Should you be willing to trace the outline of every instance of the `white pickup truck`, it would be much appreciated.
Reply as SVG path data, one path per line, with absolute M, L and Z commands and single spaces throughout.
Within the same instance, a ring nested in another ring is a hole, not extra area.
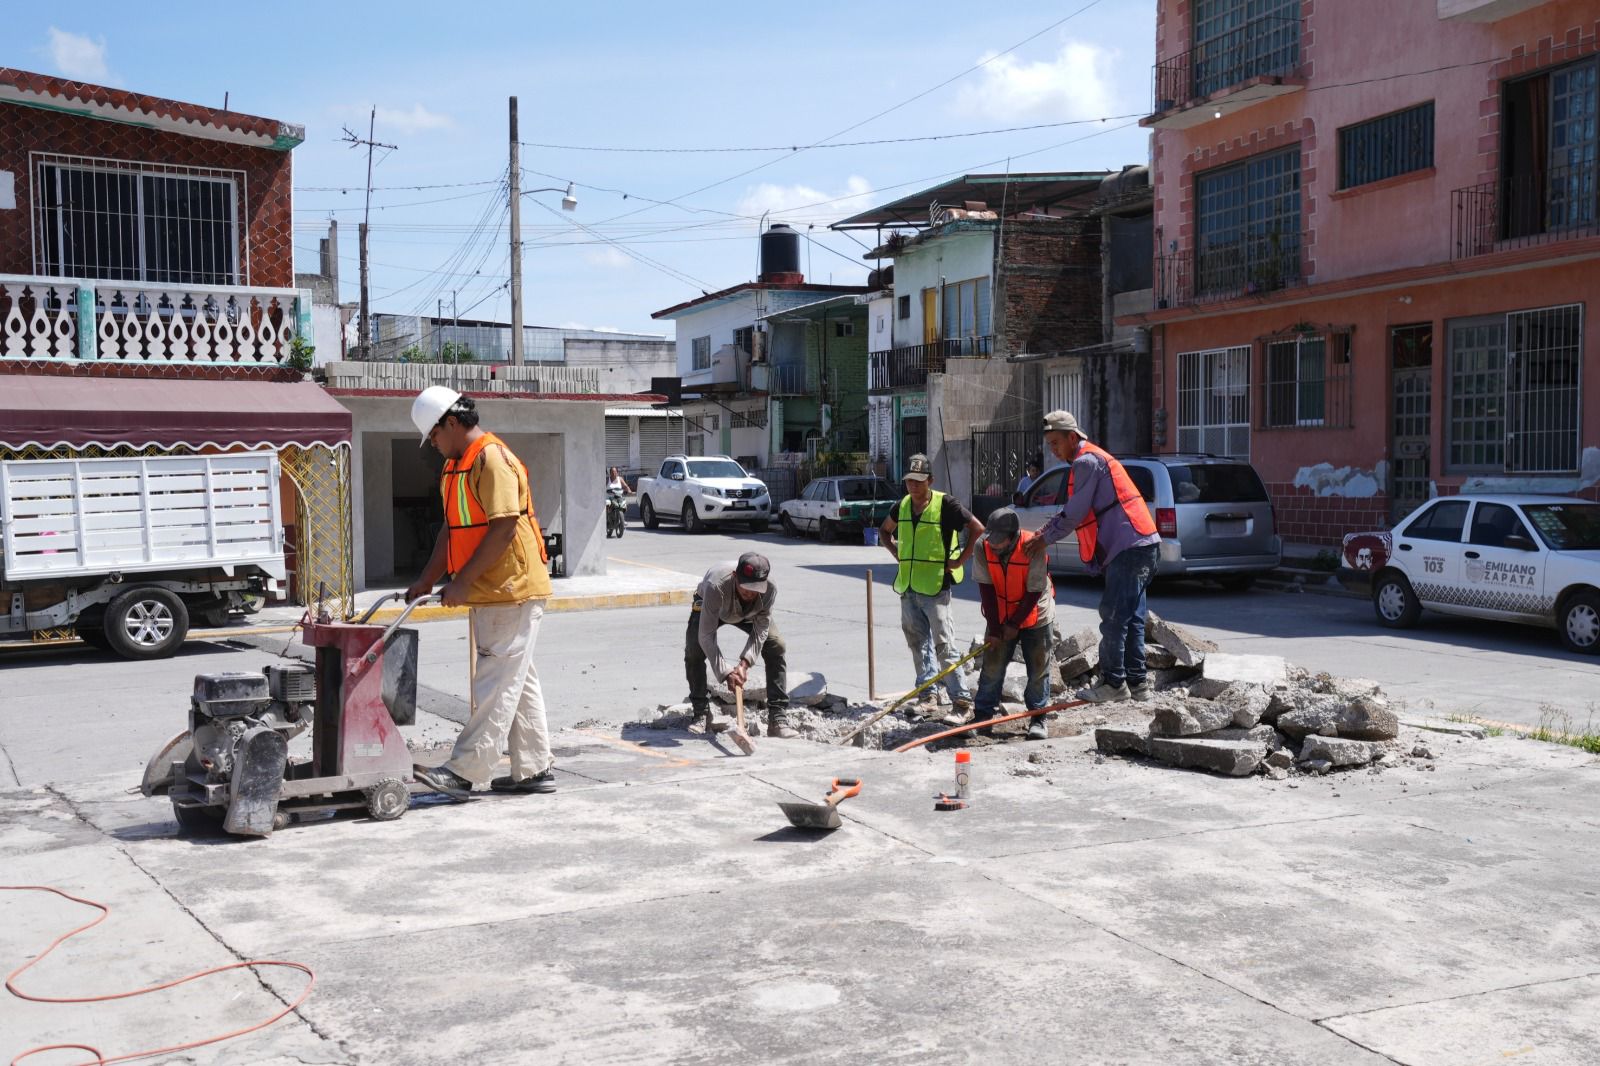
M 656 477 L 641 477 L 636 487 L 642 523 L 652 530 L 663 520 L 680 522 L 687 531 L 698 532 L 711 525 L 732 522 L 747 523 L 754 533 L 765 532 L 773 516 L 771 498 L 765 484 L 747 474 L 737 461 L 725 456 L 710 457 L 675 455 L 664 459 Z
M 0 461 L 0 637 L 24 637 L 40 631 L 72 627 L 86 643 L 131 659 L 157 659 L 175 654 L 188 632 L 191 615 L 218 626 L 250 599 L 278 589 L 286 576 L 278 459 L 272 451 L 228 455 L 68 460 Z

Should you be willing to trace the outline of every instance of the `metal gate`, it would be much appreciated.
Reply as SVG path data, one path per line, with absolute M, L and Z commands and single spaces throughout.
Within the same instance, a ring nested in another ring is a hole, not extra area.
M 1011 505 L 1015 486 L 1025 473 L 1028 459 L 1042 454 L 1043 430 L 1006 429 L 1002 430 L 974 430 L 971 435 L 973 512 L 981 521 L 997 508 Z
M 1397 522 L 1429 498 L 1431 419 L 1432 325 L 1397 327 L 1391 331 L 1392 429 L 1391 454 L 1392 458 L 1389 489 L 1392 522 Z
M 1580 447 L 1579 406 L 1582 360 L 1582 307 L 1576 304 L 1507 314 L 1506 386 L 1506 471 L 1526 473 L 1564 473 L 1578 470 Z

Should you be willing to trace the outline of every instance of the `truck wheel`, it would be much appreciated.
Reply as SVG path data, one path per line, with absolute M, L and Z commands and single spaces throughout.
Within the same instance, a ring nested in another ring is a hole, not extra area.
M 1379 624 L 1391 628 L 1409 628 L 1415 625 L 1421 613 L 1421 607 L 1405 576 L 1391 570 L 1380 576 L 1373 589 L 1373 603 Z
M 829 544 L 838 542 L 839 537 L 837 525 L 833 520 L 824 518 L 819 520 L 819 539 L 821 543 Z
M 646 529 L 656 529 L 660 524 L 653 505 L 647 495 L 641 499 L 640 506 L 641 522 Z
M 705 531 L 705 525 L 700 518 L 692 500 L 685 502 L 682 513 L 682 523 L 686 531 L 692 533 L 700 533 Z
M 1569 650 L 1587 654 L 1600 654 L 1600 597 L 1591 592 L 1578 592 L 1569 597 L 1562 606 L 1558 619 L 1563 642 Z
M 189 629 L 189 615 L 186 607 L 180 598 L 166 589 L 151 586 L 131 589 L 112 601 L 105 612 L 105 633 L 112 652 L 124 658 L 144 660 L 171 657 L 181 645 Z

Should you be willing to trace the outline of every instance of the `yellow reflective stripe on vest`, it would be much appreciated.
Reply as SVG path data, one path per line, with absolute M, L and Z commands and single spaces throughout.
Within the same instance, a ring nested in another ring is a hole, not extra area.
M 960 551 L 953 538 L 948 543 L 944 538 L 941 519 L 945 493 L 934 491 L 928 505 L 919 516 L 914 515 L 909 496 L 903 498 L 897 517 L 898 552 L 900 560 L 894 587 L 897 594 L 903 594 L 908 588 L 923 595 L 936 595 L 944 589 L 947 562 L 960 555 Z M 951 583 L 959 583 L 965 574 L 962 567 L 950 572 Z M 911 531 L 909 536 L 903 535 L 908 525 Z

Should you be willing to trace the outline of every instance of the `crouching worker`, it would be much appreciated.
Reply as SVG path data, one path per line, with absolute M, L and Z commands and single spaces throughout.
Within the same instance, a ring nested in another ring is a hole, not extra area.
M 799 735 L 787 722 L 786 648 L 770 617 L 776 598 L 776 586 L 769 578 L 770 564 L 764 555 L 745 552 L 734 565 L 722 564 L 708 570 L 696 592 L 686 634 L 685 667 L 693 713 L 711 733 L 712 721 L 707 680 L 707 664 L 729 688 L 744 688 L 758 654 L 763 661 L 767 682 L 767 737 L 792 738 Z M 739 658 L 730 664 L 722 655 L 716 638 L 722 625 L 733 625 L 750 636 Z
M 1023 702 L 1029 711 L 1045 707 L 1050 696 L 1054 591 L 1047 567 L 1047 555 L 1041 552 L 1030 559 L 1025 548 L 1034 535 L 1020 530 L 1018 514 L 1010 508 L 1001 508 L 990 514 L 980 546 L 981 564 L 975 568 L 986 627 L 986 643 L 977 691 L 975 721 L 1000 717 L 1000 701 L 1007 670 L 1019 643 L 1028 674 Z M 1028 739 L 1045 739 L 1048 733 L 1045 714 L 1030 719 Z M 977 731 L 992 737 L 992 727 Z

